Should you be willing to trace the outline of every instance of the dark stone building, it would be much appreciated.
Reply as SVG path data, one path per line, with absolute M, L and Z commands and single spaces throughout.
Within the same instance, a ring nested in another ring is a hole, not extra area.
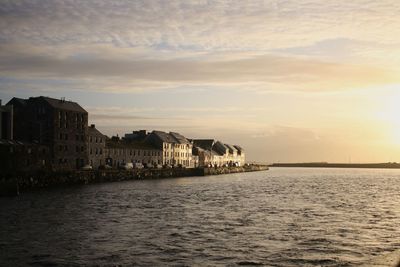
M 88 129 L 88 151 L 89 165 L 94 169 L 98 169 L 99 167 L 100 166 L 105 165 L 105 150 L 106 136 L 96 129 L 94 124 L 91 124 L 89 128 Z
M 13 107 L 11 106 L 2 106 L 2 103 L 0 99 L 0 139 L 12 140 L 13 138 Z
M 88 135 L 88 112 L 77 103 L 69 101 L 40 96 L 27 99 L 12 98 L 7 104 L 7 106 L 13 106 L 14 116 L 14 139 L 17 140 L 48 146 L 50 152 L 52 168 L 58 170 L 67 170 L 76 169 L 88 164 L 87 139 Z
M 49 148 L 46 146 L 37 144 L 11 140 L 0 139 L 0 165 L 1 175 L 4 175 L 17 172 L 35 171 L 48 169 L 50 166 L 49 164 L 51 160 L 50 157 Z

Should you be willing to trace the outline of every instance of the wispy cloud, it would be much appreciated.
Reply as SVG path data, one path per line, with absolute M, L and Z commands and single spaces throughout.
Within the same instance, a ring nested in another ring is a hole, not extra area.
M 216 61 L 211 58 L 199 59 L 171 59 L 167 60 L 137 59 L 123 59 L 109 55 L 94 57 L 78 57 L 72 56 L 61 58 L 41 54 L 17 53 L 12 56 L 8 53 L 0 53 L 0 72 L 10 77 L 30 77 L 46 79 L 71 79 L 75 81 L 79 79 L 85 85 L 92 83 L 97 90 L 122 91 L 137 91 L 137 89 L 163 89 L 185 85 L 205 85 L 243 87 L 251 87 L 263 90 L 280 89 L 303 90 L 332 90 L 362 87 L 400 82 L 398 71 L 375 66 L 361 65 L 346 63 L 326 62 L 309 58 L 268 55 L 252 57 L 243 59 L 223 60 Z

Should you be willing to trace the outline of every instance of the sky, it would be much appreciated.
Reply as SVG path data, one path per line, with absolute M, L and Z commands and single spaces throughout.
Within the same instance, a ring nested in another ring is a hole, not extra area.
M 179 132 L 189 138 L 213 138 L 241 146 L 246 150 L 247 160 L 261 162 L 377 162 L 400 161 L 400 0 L 352 0 L 287 0 L 165 1 L 37 0 L 0 0 L 0 98 L 5 104 L 13 97 L 47 96 L 79 102 L 89 113 L 89 122 L 109 136 L 141 129 Z

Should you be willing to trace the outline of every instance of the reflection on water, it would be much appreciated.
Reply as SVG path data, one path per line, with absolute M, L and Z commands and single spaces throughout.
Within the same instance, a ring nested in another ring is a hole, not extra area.
M 134 265 L 210 265 L 325 266 L 345 266 L 366 262 L 369 258 L 400 248 L 400 206 L 398 197 L 400 190 L 400 170 L 322 169 L 273 169 L 269 171 L 218 176 L 113 183 L 27 193 L 19 197 L 0 199 L 0 266 L 25 265 Z

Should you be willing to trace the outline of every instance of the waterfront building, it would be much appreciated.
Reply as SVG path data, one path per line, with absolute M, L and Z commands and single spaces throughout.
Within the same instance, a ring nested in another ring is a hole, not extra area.
M 245 162 L 245 153 L 243 148 L 237 145 L 233 145 L 235 146 L 233 147 L 237 149 L 237 160 L 240 164 L 240 166 L 243 166 Z
M 51 159 L 48 147 L 47 146 L 31 143 L 12 140 L 0 139 L 0 169 L 3 174 L 19 172 L 34 171 L 47 169 L 51 166 L 49 164 Z
M 199 157 L 199 166 L 209 166 L 210 164 L 213 166 L 230 166 L 234 165 L 241 166 L 245 163 L 245 157 L 243 149 L 238 146 L 231 145 L 222 143 L 223 142 L 212 139 L 194 139 L 193 142 L 194 147 L 192 152 Z
M 94 169 L 98 169 L 100 166 L 105 165 L 105 153 L 104 155 L 106 140 L 106 136 L 104 135 L 97 129 L 96 128 L 94 124 L 91 124 L 89 128 L 88 129 L 88 145 L 87 150 L 88 154 L 89 164 Z
M 12 140 L 13 138 L 13 106 L 4 106 L 3 107 L 2 102 L 0 99 L 0 139 Z
M 25 167 L 21 165 L 21 169 L 30 166 L 40 166 L 54 170 L 73 170 L 80 169 L 86 165 L 90 165 L 93 169 L 97 169 L 101 166 L 109 165 L 116 168 L 125 163 L 140 163 L 154 166 L 163 165 L 188 168 L 206 166 L 235 166 L 245 164 L 245 155 L 243 150 L 240 146 L 226 144 L 213 139 L 202 139 L 190 140 L 178 133 L 174 132 L 153 131 L 149 133 L 145 130 L 140 130 L 125 134 L 124 138 L 115 137 L 109 138 L 96 129 L 95 125 L 88 126 L 88 112 L 75 102 L 40 96 L 26 99 L 14 98 L 9 101 L 6 106 L 2 106 L 0 100 L 0 140 L 16 140 L 16 143 L 3 143 L 2 157 L 7 157 L 8 150 L 7 146 L 13 151 L 19 151 L 13 155 L 13 160 L 20 162 L 25 162 Z M 24 151 L 31 155 L 37 155 L 40 164 L 29 156 L 23 157 Z M 31 151 L 47 151 L 42 155 L 38 152 Z
M 13 107 L 13 113 L 14 139 L 25 142 L 41 144 L 49 147 L 52 168 L 56 170 L 70 170 L 80 168 L 88 163 L 87 143 L 88 123 L 88 112 L 77 103 L 63 99 L 56 99 L 40 96 L 27 99 L 13 98 L 6 104 Z
M 178 133 L 174 132 L 167 133 L 162 131 L 153 131 L 146 137 L 146 142 L 153 145 L 162 151 L 162 164 L 165 165 L 176 166 L 180 166 L 188 168 L 194 167 L 194 163 L 192 160 L 192 149 L 193 145 L 187 138 L 182 135 Z
M 117 168 L 124 164 L 129 163 L 141 163 L 146 166 L 147 165 L 153 167 L 155 167 L 162 164 L 162 150 L 146 142 L 142 141 L 132 141 L 124 139 L 120 139 L 119 137 L 106 138 L 105 151 L 105 163 L 112 167 Z

